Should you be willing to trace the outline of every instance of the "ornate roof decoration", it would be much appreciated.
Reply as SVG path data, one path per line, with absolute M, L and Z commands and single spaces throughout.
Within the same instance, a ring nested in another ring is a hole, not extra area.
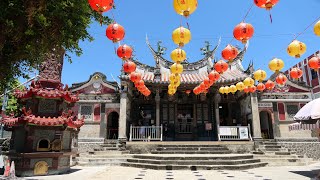
M 81 119 L 77 119 L 76 115 L 73 115 L 73 113 L 70 109 L 68 112 L 63 112 L 61 116 L 55 117 L 43 117 L 37 116 L 33 114 L 32 113 L 30 109 L 27 112 L 25 108 L 23 108 L 23 110 L 24 116 L 18 117 L 8 116 L 3 118 L 2 122 L 7 126 L 11 126 L 9 127 L 21 125 L 26 123 L 27 124 L 34 124 L 40 126 L 58 126 L 65 125 L 70 128 L 79 128 L 84 125 L 84 117 Z
M 104 75 L 104 74 L 100 72 L 96 72 L 91 75 L 90 76 L 88 80 L 84 82 L 76 83 L 72 84 L 71 88 L 69 89 L 73 92 L 78 90 L 82 88 L 88 84 L 92 81 L 99 81 L 103 82 L 103 83 L 116 91 L 117 91 L 118 87 L 117 82 L 113 81 L 108 81 L 106 75 Z
M 23 100 L 31 98 L 34 96 L 50 99 L 55 99 L 60 98 L 67 102 L 68 103 L 73 103 L 78 101 L 79 99 L 77 94 L 75 95 L 74 95 L 68 90 L 68 86 L 67 85 L 63 88 L 61 82 L 59 85 L 56 89 L 49 89 L 41 86 L 44 84 L 42 84 L 38 81 L 32 81 L 32 82 L 29 89 L 27 88 L 26 88 L 23 90 L 18 90 L 20 89 L 15 90 L 14 94 L 17 99 Z
M 46 60 L 40 65 L 39 72 L 39 78 L 38 82 L 43 85 L 42 86 L 51 88 L 55 88 L 61 85 L 61 77 L 63 62 L 65 51 L 63 48 L 54 48 L 51 52 L 46 55 Z

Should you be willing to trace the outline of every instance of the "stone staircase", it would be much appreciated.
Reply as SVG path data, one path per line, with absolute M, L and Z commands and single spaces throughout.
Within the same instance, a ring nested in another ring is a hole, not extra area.
M 269 166 L 302 166 L 307 165 L 312 163 L 314 161 L 310 158 L 305 158 L 302 156 L 297 155 L 296 152 L 292 151 L 289 149 L 285 148 L 280 145 L 274 140 L 266 140 L 262 141 L 257 141 L 255 146 L 256 150 L 251 153 L 254 155 L 254 159 L 260 159 L 262 163 L 263 162 L 267 162 Z
M 183 170 L 181 169 L 190 170 L 209 170 L 214 169 L 237 170 L 248 169 L 252 168 L 261 167 L 267 165 L 267 163 L 260 162 L 260 159 L 254 159 L 252 154 L 233 154 L 229 149 L 224 146 L 220 145 L 158 145 L 157 149 L 148 154 L 133 155 L 130 159 L 129 157 L 126 162 L 120 164 L 123 166 L 152 169 L 161 170 Z
M 108 141 L 103 144 L 101 144 L 98 148 L 94 148 L 94 150 L 87 153 L 81 153 L 79 157 L 77 157 L 76 162 L 77 160 L 77 165 L 84 166 L 102 166 L 119 165 L 124 162 L 126 162 L 126 159 L 132 155 L 129 155 L 129 151 L 119 151 L 117 146 L 117 142 L 115 141 Z

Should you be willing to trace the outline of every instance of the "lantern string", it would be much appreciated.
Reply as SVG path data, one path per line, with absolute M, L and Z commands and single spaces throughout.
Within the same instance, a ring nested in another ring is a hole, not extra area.
M 309 25 L 301 32 L 292 40 L 295 40 L 307 30 L 315 23 L 319 20 L 320 20 L 320 15 L 318 18 L 317 17 L 315 21 L 314 21 Z
M 273 21 L 271 13 L 271 10 L 269 10 L 269 16 L 271 24 L 272 24 Z
M 247 17 L 251 10 L 254 4 L 253 3 L 246 13 L 242 21 L 243 23 L 244 21 Z

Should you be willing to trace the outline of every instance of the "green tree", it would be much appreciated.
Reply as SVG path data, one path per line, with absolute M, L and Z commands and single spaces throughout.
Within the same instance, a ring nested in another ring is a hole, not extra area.
M 24 87 L 20 85 L 22 84 L 16 79 L 12 81 L 8 84 L 7 90 L 8 92 L 6 108 L 6 114 L 8 115 L 12 113 L 16 114 L 17 115 L 20 111 L 20 107 L 17 102 L 17 98 L 13 95 L 15 89 L 19 89 L 22 90 L 23 88 Z M 2 109 L 3 102 L 4 94 L 1 94 L 0 102 L 0 106 Z
M 26 77 L 26 72 L 31 68 L 37 68 L 44 58 L 46 53 L 51 51 L 55 47 L 63 47 L 67 53 L 66 55 L 71 62 L 69 53 L 74 53 L 80 57 L 82 50 L 79 46 L 79 40 L 86 40 L 92 41 L 93 37 L 88 33 L 87 29 L 93 21 L 101 21 L 102 24 L 107 24 L 112 21 L 106 16 L 102 17 L 96 12 L 91 9 L 87 0 L 1 0 L 0 3 L 0 86 L 0 92 L 3 92 L 3 89 L 7 82 L 19 76 Z

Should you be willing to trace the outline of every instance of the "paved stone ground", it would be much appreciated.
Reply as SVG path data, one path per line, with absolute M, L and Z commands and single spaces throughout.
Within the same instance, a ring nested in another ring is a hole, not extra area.
M 175 171 L 141 169 L 137 168 L 123 167 L 116 166 L 106 167 L 74 167 L 72 172 L 68 174 L 64 175 L 51 176 L 43 177 L 36 177 L 28 178 L 26 179 L 41 180 L 140 180 L 208 180 L 255 180 L 308 180 L 315 177 L 320 171 L 320 163 L 319 163 L 308 166 L 290 167 L 265 167 L 247 170 L 239 171 L 210 170 L 192 171 L 183 170 Z

